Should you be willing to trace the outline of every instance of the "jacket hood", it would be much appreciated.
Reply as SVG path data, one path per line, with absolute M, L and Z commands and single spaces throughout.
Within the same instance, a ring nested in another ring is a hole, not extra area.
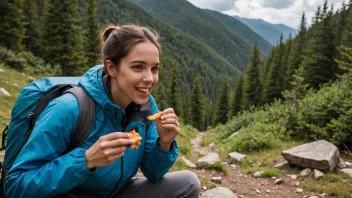
M 109 108 L 107 107 L 111 105 L 116 106 L 109 98 L 104 88 L 103 81 L 103 65 L 96 65 L 87 71 L 82 77 L 78 85 L 83 87 L 86 91 L 93 99 L 98 105 L 104 108 Z

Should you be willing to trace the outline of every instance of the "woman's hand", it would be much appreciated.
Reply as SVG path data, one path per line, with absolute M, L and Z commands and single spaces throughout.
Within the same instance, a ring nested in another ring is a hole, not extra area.
M 162 110 L 162 115 L 161 120 L 156 122 L 157 130 L 159 135 L 160 143 L 160 147 L 164 150 L 169 150 L 172 142 L 175 139 L 179 132 L 179 127 L 178 118 L 174 112 L 173 108 L 168 108 L 163 111 Z
M 123 156 L 126 149 L 133 141 L 130 139 L 130 135 L 129 133 L 119 132 L 115 132 L 101 137 L 95 143 L 95 144 L 88 149 L 85 154 L 86 156 L 86 160 L 87 168 L 90 169 L 97 167 L 103 167 L 109 165 L 115 161 L 117 159 Z

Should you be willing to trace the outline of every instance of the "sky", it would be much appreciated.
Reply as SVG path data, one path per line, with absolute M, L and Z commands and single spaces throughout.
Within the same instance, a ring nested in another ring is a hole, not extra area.
M 301 16 L 304 11 L 309 25 L 311 24 L 311 21 L 318 6 L 322 6 L 324 4 L 324 0 L 187 0 L 192 4 L 200 8 L 204 8 L 218 11 L 224 14 L 231 15 L 236 15 L 245 18 L 251 18 L 262 19 L 268 22 L 272 23 L 277 24 L 281 23 L 295 29 L 298 29 L 300 22 Z M 335 11 L 340 8 L 341 8 L 342 2 L 348 3 L 348 0 L 328 0 L 329 8 L 332 4 Z

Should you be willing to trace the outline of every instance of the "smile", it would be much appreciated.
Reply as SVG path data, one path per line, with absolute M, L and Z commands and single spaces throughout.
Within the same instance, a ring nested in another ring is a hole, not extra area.
M 144 93 L 148 93 L 150 90 L 150 88 L 136 88 L 137 90 Z

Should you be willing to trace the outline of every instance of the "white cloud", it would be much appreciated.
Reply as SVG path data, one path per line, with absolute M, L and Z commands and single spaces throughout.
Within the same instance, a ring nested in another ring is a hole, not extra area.
M 196 6 L 201 8 L 205 8 L 209 9 L 216 10 L 225 14 L 232 15 L 237 15 L 241 17 L 248 18 L 253 18 L 262 19 L 271 23 L 280 23 L 284 24 L 293 28 L 297 28 L 299 26 L 302 13 L 305 12 L 308 24 L 310 24 L 315 11 L 318 6 L 322 6 L 324 4 L 324 0 L 187 0 Z M 328 0 L 329 7 L 332 3 L 335 10 L 340 8 L 343 2 L 347 2 L 347 0 Z

